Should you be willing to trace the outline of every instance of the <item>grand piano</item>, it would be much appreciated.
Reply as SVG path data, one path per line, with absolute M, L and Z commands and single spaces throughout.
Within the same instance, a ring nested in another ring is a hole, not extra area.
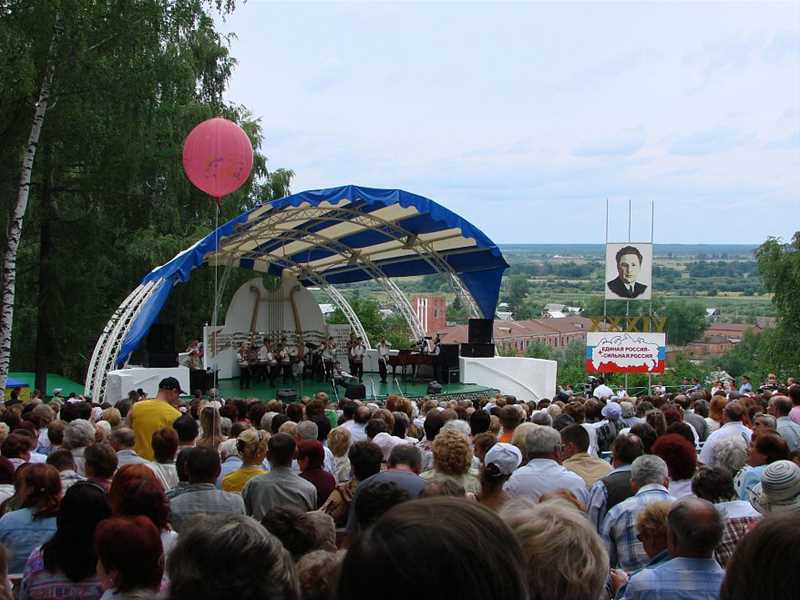
M 406 349 L 407 350 L 399 350 L 398 354 L 389 356 L 387 365 L 392 368 L 392 376 L 396 378 L 396 368 L 401 367 L 402 376 L 405 377 L 409 366 L 412 367 L 412 380 L 416 380 L 417 371 L 417 367 L 422 366 L 428 366 L 433 367 L 436 356 L 431 354 L 418 352 Z

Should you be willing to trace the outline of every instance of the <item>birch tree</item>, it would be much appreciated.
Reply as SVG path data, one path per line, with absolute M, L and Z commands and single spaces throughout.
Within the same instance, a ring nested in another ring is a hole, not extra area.
M 154 265 L 161 264 L 205 234 L 213 227 L 215 210 L 207 196 L 193 188 L 184 175 L 180 159 L 183 140 L 196 123 L 216 115 L 237 121 L 251 138 L 255 151 L 253 181 L 223 201 L 223 221 L 271 194 L 264 155 L 260 152 L 261 124 L 244 106 L 227 104 L 222 97 L 235 64 L 224 36 L 217 31 L 211 11 L 233 11 L 233 3 L 226 0 L 144 0 L 108 3 L 71 0 L 0 0 L 0 140 L 0 236 L 11 229 L 18 189 L 20 156 L 28 141 L 33 103 L 40 93 L 56 10 L 62 13 L 64 33 L 57 45 L 56 70 L 30 181 L 24 231 L 17 245 L 14 306 L 10 370 L 37 371 L 36 387 L 44 387 L 47 372 L 62 374 L 81 381 L 95 342 L 115 307 Z M 176 325 L 178 344 L 195 335 L 209 315 L 213 286 L 204 270 L 199 270 L 188 284 L 176 287 L 163 318 Z M 229 285 L 236 288 L 237 273 Z
M 9 220 L 3 258 L 2 277 L 0 284 L 2 295 L 0 310 L 0 392 L 5 390 L 11 355 L 11 343 L 16 285 L 16 269 L 17 255 L 22 233 L 24 217 L 27 210 L 32 175 L 37 149 L 47 110 L 56 66 L 59 42 L 63 33 L 63 21 L 62 16 L 59 11 L 56 15 L 54 28 L 49 48 L 43 77 L 26 148 L 23 156 L 16 202 L 13 212 Z

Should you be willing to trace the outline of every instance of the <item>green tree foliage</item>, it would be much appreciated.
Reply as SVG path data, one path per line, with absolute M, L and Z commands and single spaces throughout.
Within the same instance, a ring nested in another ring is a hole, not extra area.
M 773 302 L 777 310 L 777 323 L 774 330 L 765 332 L 766 336 L 763 341 L 767 346 L 773 369 L 784 375 L 795 374 L 800 360 L 800 280 L 800 230 L 794 234 L 791 243 L 785 243 L 775 238 L 770 238 L 757 249 L 756 256 L 760 275 L 768 292 L 773 293 Z
M 759 381 L 765 379 L 768 372 L 775 368 L 770 355 L 770 332 L 756 333 L 749 331 L 744 334 L 742 339 L 733 349 L 721 356 L 711 358 L 708 363 L 709 370 L 723 370 L 736 378 L 746 374 L 754 381 Z
M 523 275 L 513 275 L 508 280 L 507 287 L 505 291 L 504 298 L 509 305 L 510 310 L 515 313 L 515 318 L 521 318 L 516 315 L 524 305 L 526 297 L 530 289 L 530 284 L 528 278 Z
M 681 346 L 700 337 L 706 326 L 704 306 L 698 302 L 679 299 L 666 301 L 660 300 L 654 300 L 652 304 L 653 316 L 657 318 L 666 318 L 667 336 L 667 342 L 671 345 Z M 587 301 L 584 311 L 585 315 L 594 317 L 603 316 L 603 298 L 599 296 L 593 296 Z M 606 315 L 614 317 L 622 317 L 626 315 L 626 301 L 611 300 L 606 302 Z M 650 312 L 650 302 L 631 302 L 628 314 L 632 316 L 648 316 Z
M 447 323 L 464 324 L 468 322 L 468 316 L 466 308 L 460 296 L 456 295 L 452 303 L 447 306 L 446 317 Z
M 674 300 L 666 303 L 660 312 L 667 320 L 667 342 L 671 345 L 681 346 L 699 338 L 706 326 L 706 316 L 704 307 L 700 303 L 683 300 Z
M 385 336 L 395 349 L 409 348 L 411 335 L 405 320 L 400 316 L 393 316 L 385 319 L 381 316 L 379 303 L 372 299 L 356 297 L 349 300 L 352 308 L 358 317 L 372 345 L 376 345 L 381 337 Z M 327 321 L 333 324 L 344 324 L 348 322 L 343 312 L 337 308 Z
M 586 347 L 584 343 L 577 341 L 573 341 L 563 348 L 556 349 L 553 353 L 550 358 L 557 361 L 558 365 L 558 381 L 563 385 L 571 384 L 574 385 L 580 384 L 586 381 L 587 377 L 585 370 L 585 363 Z
M 19 254 L 11 369 L 32 370 L 36 365 L 81 379 L 94 343 L 116 306 L 150 269 L 164 262 L 208 232 L 215 224 L 215 202 L 191 185 L 182 171 L 181 151 L 184 138 L 199 121 L 220 115 L 241 123 L 257 150 L 252 177 L 241 190 L 222 200 L 221 222 L 262 200 L 287 193 L 292 172 L 278 169 L 269 178 L 260 145 L 261 125 L 244 107 L 224 103 L 223 93 L 235 65 L 226 40 L 215 30 L 213 11 L 227 12 L 235 8 L 230 0 L 143 0 L 136 2 L 84 2 L 80 0 L 6 0 L 0 3 L 0 74 L 4 83 L 0 103 L 0 124 L 4 142 L 0 148 L 0 196 L 14 198 L 19 165 L 57 9 L 63 14 L 64 28 L 51 98 L 34 168 L 30 202 Z M 176 324 L 179 345 L 196 335 L 203 321 L 210 320 L 213 273 L 204 268 L 188 283 L 176 287 L 162 319 Z M 231 288 L 252 274 L 236 275 L 229 284 Z M 7 213 L 0 215 L 4 231 Z
M 548 359 L 552 359 L 553 355 L 553 351 L 552 347 L 541 341 L 535 341 L 527 345 L 525 356 L 531 358 Z

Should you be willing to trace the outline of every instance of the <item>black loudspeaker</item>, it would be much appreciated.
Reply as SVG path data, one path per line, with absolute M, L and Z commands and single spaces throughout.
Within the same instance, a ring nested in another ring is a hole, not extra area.
M 440 344 L 440 360 L 442 365 L 446 368 L 457 368 L 459 365 L 459 344 Z
M 178 355 L 175 349 L 175 337 L 174 326 L 169 324 L 155 324 L 150 329 L 145 341 L 145 345 L 147 358 L 146 363 L 149 368 L 169 368 L 178 366 Z
M 362 400 L 366 399 L 366 389 L 363 383 L 356 383 L 347 385 L 345 393 L 345 397 L 351 400 Z
M 199 389 L 205 394 L 213 385 L 213 373 L 209 371 L 208 372 L 202 369 L 192 369 L 190 372 L 190 390 L 185 390 L 191 393 Z
M 155 324 L 151 326 L 146 339 L 146 349 L 149 354 L 166 354 L 175 352 L 175 330 L 173 325 L 167 324 Z
M 461 344 L 460 349 L 460 355 L 464 357 L 479 358 L 490 358 L 495 356 L 495 345 L 490 343 L 471 343 L 467 344 Z
M 488 344 L 492 342 L 493 332 L 493 319 L 469 319 L 468 328 L 468 342 L 471 344 Z
M 290 388 L 282 388 L 284 389 L 279 389 L 276 395 L 276 399 L 284 403 L 291 403 L 297 401 L 297 390 Z
M 151 368 L 171 368 L 179 366 L 178 363 L 178 356 L 176 352 L 170 352 L 166 353 L 147 353 L 147 366 Z

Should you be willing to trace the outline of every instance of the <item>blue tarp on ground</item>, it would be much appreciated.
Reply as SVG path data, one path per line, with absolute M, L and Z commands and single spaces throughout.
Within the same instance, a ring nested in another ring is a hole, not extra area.
M 508 266 L 496 244 L 471 223 L 430 199 L 401 190 L 344 186 L 335 188 L 302 192 L 273 201 L 268 211 L 257 207 L 239 215 L 147 275 L 142 282 L 159 281 L 157 291 L 138 313 L 121 347 L 117 362 L 123 364 L 144 338 L 165 304 L 174 285 L 189 280 L 192 270 L 203 265 L 219 243 L 223 249 L 228 242 L 256 230 L 261 222 L 285 210 L 309 206 L 332 205 L 331 213 L 305 221 L 298 228 L 308 242 L 302 250 L 286 257 L 295 264 L 303 265 L 338 256 L 328 243 L 315 243 L 315 235 L 323 236 L 326 229 L 338 226 L 347 221 L 395 205 L 409 209 L 408 213 L 382 227 L 354 227 L 352 232 L 334 238 L 336 244 L 357 252 L 368 253 L 370 248 L 396 241 L 389 229 L 399 228 L 410 234 L 409 244 L 415 244 L 414 237 L 460 229 L 460 236 L 470 243 L 459 246 L 457 241 L 436 251 L 459 276 L 486 317 L 493 319 L 498 298 L 502 274 Z M 381 259 L 379 252 L 374 262 L 387 277 L 399 277 L 430 274 L 438 271 L 429 260 L 417 253 Z M 285 238 L 273 236 L 242 252 L 238 259 L 238 267 L 252 269 L 258 261 L 297 240 L 288 234 Z M 334 264 L 322 271 L 310 266 L 330 284 L 351 283 L 371 279 L 372 275 L 356 262 Z M 267 271 L 280 276 L 283 268 L 271 263 Z M 347 206 L 347 215 L 336 214 L 336 205 Z M 304 285 L 314 285 L 312 280 L 301 280 Z

